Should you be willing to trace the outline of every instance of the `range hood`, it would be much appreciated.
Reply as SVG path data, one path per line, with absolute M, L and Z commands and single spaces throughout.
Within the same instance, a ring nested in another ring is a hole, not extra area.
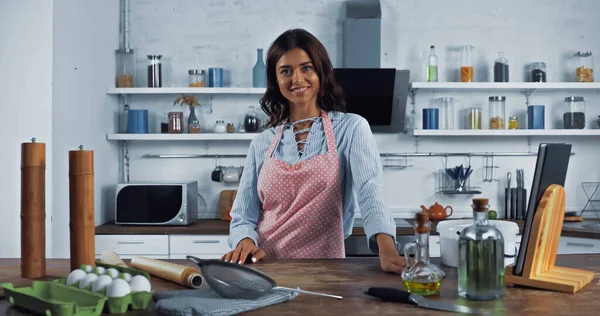
M 381 68 L 381 5 L 379 0 L 351 0 L 344 3 L 342 30 L 342 67 L 335 69 L 336 79 L 344 91 L 348 112 L 359 114 L 368 120 L 373 132 L 382 133 L 396 133 L 405 131 L 406 104 L 409 87 L 410 71 L 391 68 Z

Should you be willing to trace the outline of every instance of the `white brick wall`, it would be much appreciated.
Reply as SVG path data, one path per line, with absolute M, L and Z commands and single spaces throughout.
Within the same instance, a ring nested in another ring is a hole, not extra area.
M 548 64 L 548 81 L 570 81 L 573 67 L 569 59 L 575 50 L 590 50 L 600 55 L 600 44 L 596 36 L 600 28 L 597 14 L 600 10 L 600 1 L 549 1 L 529 0 L 477 1 L 467 0 L 403 1 L 383 0 L 382 5 L 382 67 L 411 69 L 411 80 L 423 81 L 424 57 L 430 44 L 436 45 L 441 65 L 440 78 L 454 80 L 460 57 L 454 50 L 455 45 L 470 44 L 475 45 L 476 80 L 488 80 L 492 77 L 491 64 L 499 51 L 505 52 L 510 63 L 511 81 L 523 81 L 525 64 L 541 60 Z M 335 65 L 341 62 L 339 22 L 342 1 L 293 0 L 233 1 L 215 0 L 134 1 L 131 6 L 131 42 L 139 57 L 136 83 L 143 86 L 145 82 L 145 54 L 162 54 L 165 59 L 165 87 L 186 85 L 188 68 L 223 67 L 227 69 L 231 86 L 250 86 L 252 67 L 256 59 L 256 48 L 266 48 L 283 30 L 301 26 L 314 34 L 325 44 Z M 215 165 L 214 160 L 143 160 L 139 157 L 145 153 L 246 153 L 247 141 L 234 144 L 179 143 L 175 144 L 135 143 L 132 147 L 131 180 L 183 179 L 200 181 L 200 190 L 210 209 L 216 210 L 219 190 L 236 186 L 217 184 L 209 180 L 210 172 Z M 570 141 L 577 155 L 572 158 L 566 185 L 569 206 L 581 208 L 586 201 L 579 182 L 599 180 L 597 138 L 532 139 L 530 148 L 526 137 L 502 138 L 494 143 L 484 138 L 426 139 L 419 140 L 419 151 L 453 152 L 476 151 L 535 151 L 541 141 Z M 430 205 L 437 201 L 461 209 L 468 209 L 470 197 L 453 197 L 434 195 L 434 179 L 431 173 L 444 166 L 442 158 L 417 158 L 410 162 L 415 166 L 402 171 L 386 169 L 386 201 L 390 208 L 397 210 L 417 210 L 420 204 Z M 239 123 L 249 104 L 257 104 L 258 97 L 218 97 L 213 101 L 214 113 L 203 118 L 210 126 L 218 119 Z M 483 158 L 472 158 L 472 165 L 476 169 L 472 177 L 475 185 L 481 186 L 495 208 L 502 208 L 503 181 L 490 184 L 481 182 Z M 414 138 L 404 135 L 376 135 L 381 152 L 411 152 L 416 150 Z M 496 158 L 495 163 L 501 167 L 496 170 L 497 178 L 504 179 L 507 172 L 515 169 L 524 168 L 529 189 L 535 157 L 527 158 Z M 530 102 L 547 105 L 547 127 L 562 114 L 561 103 L 566 94 L 535 94 Z M 133 99 L 133 108 L 149 108 L 157 113 L 170 111 L 172 102 L 170 97 L 154 97 Z M 447 94 L 457 98 L 456 110 L 478 104 L 487 109 L 487 93 L 474 94 Z M 517 94 L 507 94 L 508 113 L 520 114 L 523 123 L 524 96 Z M 589 126 L 598 113 L 599 96 L 595 94 L 586 94 Z M 418 112 L 435 96 L 423 94 L 418 97 Z M 467 163 L 467 159 L 457 158 L 448 160 L 448 165 Z M 226 160 L 220 164 L 241 164 L 244 160 Z

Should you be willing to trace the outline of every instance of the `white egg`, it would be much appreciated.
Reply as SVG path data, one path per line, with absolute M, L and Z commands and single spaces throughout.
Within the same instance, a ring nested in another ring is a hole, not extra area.
M 79 288 L 82 289 L 86 288 L 92 285 L 92 284 L 98 277 L 97 275 L 93 273 L 88 273 L 90 274 L 86 274 L 81 280 L 79 284 Z
M 91 265 L 85 265 L 84 268 L 84 270 L 88 273 L 92 272 L 93 268 Z
M 97 266 L 96 269 L 98 275 L 102 275 L 104 274 L 106 269 L 103 267 Z
M 105 275 L 100 275 L 92 284 L 92 292 L 97 292 L 108 287 L 112 282 L 113 280 L 111 276 Z
M 145 277 L 141 275 L 137 275 L 133 277 L 129 283 L 132 292 L 151 292 L 151 285 L 149 280 Z
M 66 282 L 67 285 L 70 286 L 78 282 L 83 278 L 86 276 L 86 272 L 80 269 L 75 269 L 77 270 L 73 270 L 68 276 Z
M 119 271 L 113 268 L 110 268 L 106 270 L 105 273 L 106 274 L 110 276 L 114 279 L 118 278 L 119 274 Z
M 123 272 L 123 276 L 125 280 L 125 281 L 130 282 L 132 278 L 131 274 L 126 272 L 124 274 Z
M 111 283 L 106 289 L 106 296 L 109 297 L 122 297 L 130 293 L 131 289 L 129 285 L 125 280 L 121 279 L 114 279 Z

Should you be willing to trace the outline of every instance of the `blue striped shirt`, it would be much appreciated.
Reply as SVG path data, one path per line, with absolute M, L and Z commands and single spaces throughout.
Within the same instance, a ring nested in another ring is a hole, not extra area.
M 370 251 L 378 254 L 378 248 L 375 237 L 379 233 L 388 234 L 395 239 L 396 227 L 392 214 L 384 206 L 382 166 L 377 145 L 367 121 L 359 115 L 333 111 L 328 113 L 331 119 L 339 157 L 340 165 L 343 213 L 344 238 L 350 237 L 352 231 L 355 213 L 358 205 L 362 216 L 362 220 Z M 268 128 L 252 140 L 236 197 L 232 206 L 229 243 L 233 250 L 243 238 L 251 238 L 259 248 L 257 228 L 262 208 L 257 189 L 258 176 L 266 154 L 278 127 Z M 273 156 L 289 164 L 294 164 L 328 152 L 322 122 L 319 118 L 313 123 L 307 136 L 303 154 L 299 155 L 293 128 L 289 125 L 284 130 Z

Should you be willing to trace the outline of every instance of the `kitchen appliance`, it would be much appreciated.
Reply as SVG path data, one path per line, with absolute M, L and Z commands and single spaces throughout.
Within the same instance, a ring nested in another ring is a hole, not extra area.
M 194 223 L 198 218 L 198 185 L 197 181 L 185 183 L 173 182 L 162 183 L 158 182 L 142 183 L 125 183 L 117 184 L 115 195 L 115 223 L 125 225 L 161 225 L 184 226 Z
M 409 87 L 410 70 L 400 70 L 393 68 L 381 68 L 381 3 L 377 0 L 353 0 L 344 2 L 342 29 L 342 67 L 334 69 L 335 81 L 342 87 L 348 112 L 360 115 L 369 122 L 372 132 L 379 133 L 396 133 L 404 131 L 405 127 L 406 106 Z
M 432 300 L 426 299 L 422 296 L 392 288 L 378 287 L 369 287 L 365 293 L 367 295 L 372 296 L 387 301 L 401 303 L 412 303 L 422 308 L 465 314 L 472 314 L 489 315 L 489 313 L 485 311 L 464 306 L 448 302 L 437 300 Z
M 202 275 L 213 290 L 225 298 L 248 299 L 254 299 L 267 294 L 272 290 L 284 290 L 299 293 L 342 299 L 340 296 L 278 286 L 276 282 L 270 277 L 262 272 L 244 265 L 223 261 L 216 259 L 200 259 L 196 257 L 187 255 L 187 259 L 197 264 L 200 268 Z

